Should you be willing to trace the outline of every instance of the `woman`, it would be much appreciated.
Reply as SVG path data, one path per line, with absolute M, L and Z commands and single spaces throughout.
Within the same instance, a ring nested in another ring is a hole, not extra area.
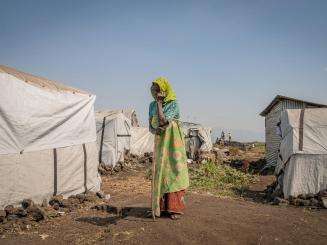
M 166 214 L 173 219 L 178 219 L 183 212 L 185 207 L 184 198 L 185 191 L 189 185 L 187 162 L 183 132 L 179 121 L 180 117 L 179 109 L 175 94 L 170 84 L 167 79 L 160 77 L 153 81 L 151 91 L 154 101 L 150 104 L 149 113 L 149 117 L 150 131 L 155 134 L 155 141 L 154 158 L 152 174 L 153 178 L 152 183 L 152 212 L 153 216 L 161 217 L 160 215 Z

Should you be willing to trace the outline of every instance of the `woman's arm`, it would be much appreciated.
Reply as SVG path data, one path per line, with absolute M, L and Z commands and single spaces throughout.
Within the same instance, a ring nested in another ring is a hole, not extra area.
M 158 114 L 159 120 L 159 125 L 160 127 L 164 126 L 168 124 L 168 122 L 164 114 L 163 109 L 163 102 L 162 100 L 158 100 L 157 103 Z

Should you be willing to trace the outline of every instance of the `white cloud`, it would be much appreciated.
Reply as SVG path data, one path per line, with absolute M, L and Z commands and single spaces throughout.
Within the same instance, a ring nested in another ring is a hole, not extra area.
M 327 72 L 327 66 L 322 69 Z

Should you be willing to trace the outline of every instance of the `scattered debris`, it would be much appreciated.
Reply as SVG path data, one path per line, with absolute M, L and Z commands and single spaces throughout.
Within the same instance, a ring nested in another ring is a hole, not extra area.
M 20 232 L 24 230 L 29 230 L 36 226 L 36 224 L 44 220 L 49 219 L 55 218 L 66 214 L 76 209 L 84 207 L 87 203 L 101 203 L 106 202 L 110 199 L 110 195 L 100 192 L 96 193 L 92 192 L 88 192 L 84 194 L 73 195 L 66 199 L 61 195 L 54 196 L 50 199 L 48 203 L 42 202 L 42 205 L 35 204 L 32 200 L 28 199 L 24 199 L 21 203 L 21 207 L 14 207 L 13 205 L 9 205 L 4 208 L 4 210 L 0 210 L 0 234 L 7 232 Z
M 44 240 L 48 238 L 50 236 L 46 234 L 41 234 L 39 235 L 42 240 Z
M 142 156 L 133 155 L 128 151 L 126 151 L 124 157 L 124 162 L 118 162 L 114 167 L 112 166 L 105 165 L 104 163 L 100 163 L 98 170 L 101 175 L 113 175 L 119 173 L 117 172 L 126 171 L 130 171 L 137 170 L 144 167 L 145 166 L 149 166 L 152 164 L 153 158 L 153 153 L 146 153 Z
M 281 185 L 281 178 L 279 178 L 278 180 L 271 185 L 267 187 L 266 191 L 266 198 L 271 204 L 276 205 L 285 205 L 287 204 L 297 206 L 301 206 L 313 208 L 327 208 L 327 190 L 321 191 L 319 193 L 315 194 L 303 194 L 296 197 L 294 197 L 290 196 L 288 199 L 284 199 L 284 197 Z

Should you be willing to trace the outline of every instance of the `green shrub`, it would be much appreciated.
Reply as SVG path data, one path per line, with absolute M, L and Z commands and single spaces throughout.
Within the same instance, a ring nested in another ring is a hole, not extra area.
M 229 166 L 225 165 L 217 164 L 213 162 L 208 162 L 194 167 L 190 167 L 191 190 L 208 191 L 219 196 L 235 196 L 236 194 L 241 192 L 248 187 L 251 183 L 255 182 L 256 178 L 254 175 L 246 174 Z

